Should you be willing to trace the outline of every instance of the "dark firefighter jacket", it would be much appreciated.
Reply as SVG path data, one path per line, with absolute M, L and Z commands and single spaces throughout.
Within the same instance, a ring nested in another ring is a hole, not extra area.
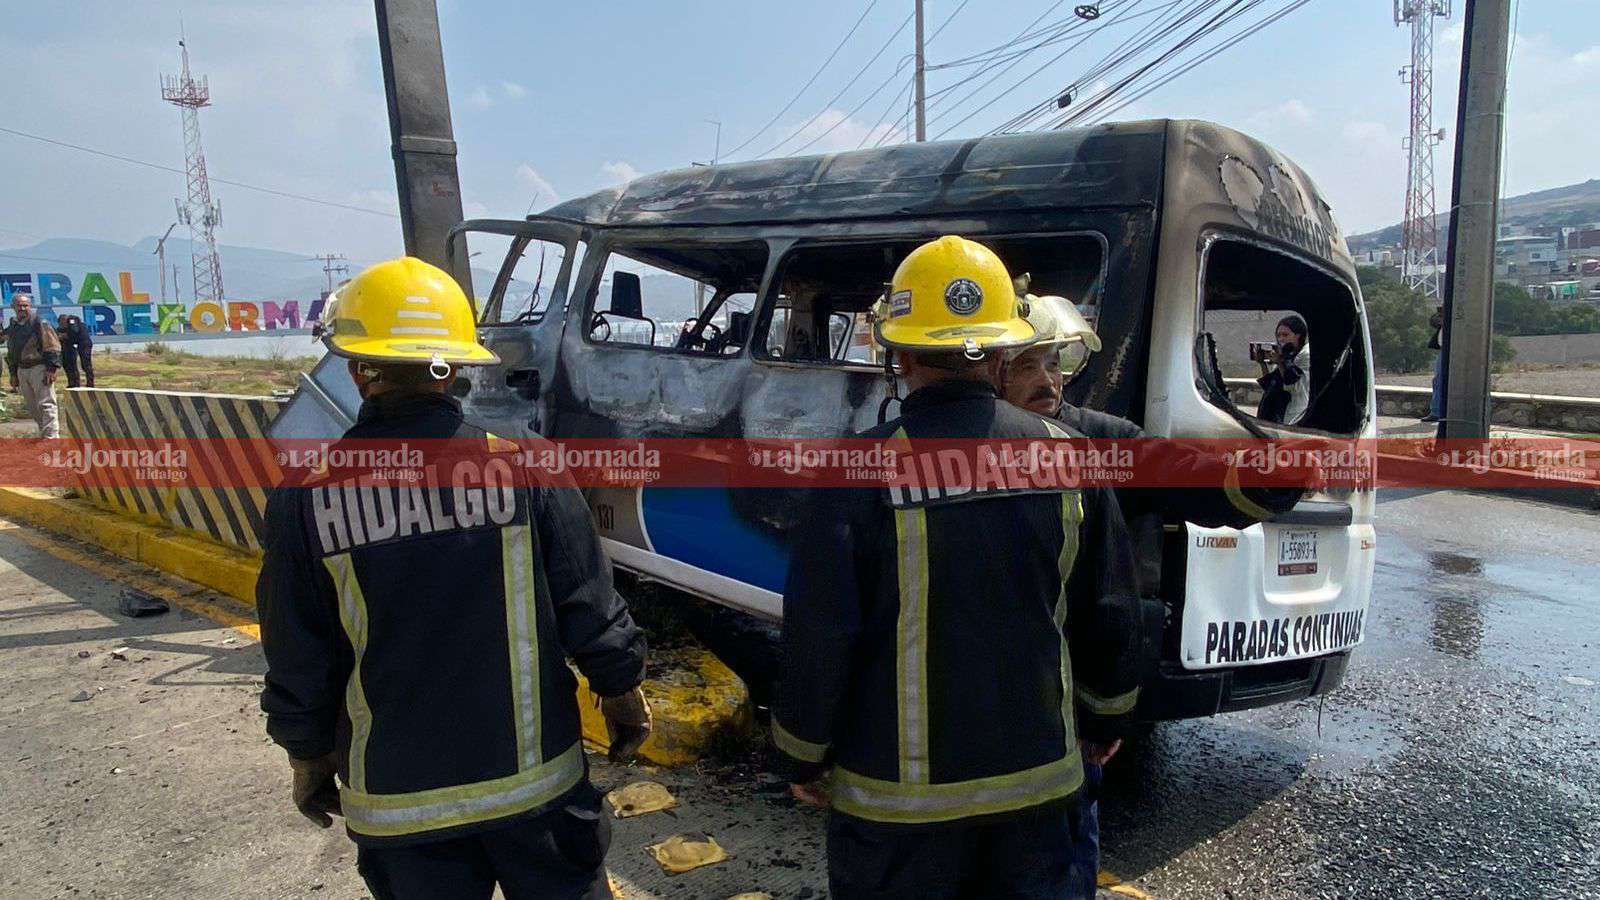
M 325 476 L 271 494 L 266 514 L 264 566 L 256 588 L 262 639 L 268 666 L 262 702 L 269 735 L 297 759 L 340 752 L 341 804 L 351 836 L 362 845 L 418 843 L 488 827 L 543 810 L 585 779 L 575 678 L 565 660 L 569 655 L 601 696 L 621 695 L 641 683 L 646 649 L 644 637 L 616 592 L 584 501 L 576 489 L 514 486 L 509 452 L 491 452 L 492 437 L 463 421 L 458 405 L 448 397 L 413 397 L 366 401 L 345 440 L 446 439 L 463 452 L 433 489 Z
M 1135 547 L 1142 596 L 1159 599 L 1161 583 L 1161 540 L 1163 522 L 1188 522 L 1207 528 L 1244 528 L 1289 509 L 1299 501 L 1304 491 L 1288 488 L 1241 486 L 1238 473 L 1220 453 L 1212 454 L 1198 448 L 1167 443 L 1157 465 L 1162 472 L 1170 473 L 1168 480 L 1187 485 L 1209 483 L 1216 487 L 1129 487 L 1116 489 L 1116 496 Z M 1141 427 L 1128 419 L 1063 403 L 1055 419 L 1084 437 L 1096 440 L 1135 441 L 1147 438 Z M 1145 624 L 1159 627 L 1161 618 L 1147 615 Z
M 1138 696 L 1139 615 L 1129 540 L 1109 490 L 1069 487 L 970 489 L 953 498 L 936 485 L 913 492 L 895 488 L 818 490 L 815 505 L 796 534 L 784 601 L 784 670 L 773 720 L 774 742 L 808 774 L 830 765 L 833 807 L 838 813 L 878 822 L 923 824 L 1009 814 L 1071 799 L 1083 783 L 1078 738 L 1109 739 L 1122 734 Z M 999 400 L 988 385 L 957 381 L 920 388 L 903 401 L 901 417 L 865 433 L 868 438 L 918 438 L 1068 438 L 1061 426 Z

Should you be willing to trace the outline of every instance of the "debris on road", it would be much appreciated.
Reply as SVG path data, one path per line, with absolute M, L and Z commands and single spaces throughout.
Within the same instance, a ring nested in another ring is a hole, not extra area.
M 80 690 L 71 697 L 69 702 L 81 702 L 88 701 L 92 695 L 86 690 Z
M 111 650 L 110 654 L 112 658 L 117 660 L 126 661 L 130 648 L 125 646 Z
M 700 833 L 673 835 L 658 844 L 650 845 L 647 849 L 666 873 L 670 875 L 680 874 L 727 860 L 728 854 L 711 835 Z
M 664 785 L 653 781 L 638 781 L 609 792 L 606 796 L 613 808 L 613 813 L 616 818 L 627 818 L 670 809 L 677 806 L 677 800 Z
M 89 658 L 92 654 L 87 650 L 81 650 L 76 653 L 78 658 L 83 659 Z
M 124 615 L 130 617 L 139 617 L 162 614 L 168 612 L 170 608 L 167 602 L 152 594 L 135 588 L 123 588 L 119 595 L 119 611 Z

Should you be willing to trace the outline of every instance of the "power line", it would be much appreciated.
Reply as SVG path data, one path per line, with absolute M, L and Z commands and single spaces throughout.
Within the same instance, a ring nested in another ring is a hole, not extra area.
M 6 127 L 0 127 L 0 132 L 64 148 L 71 149 L 114 160 L 179 175 L 186 175 L 186 170 L 108 152 Z M 211 176 L 210 181 L 264 194 L 362 213 L 398 219 L 398 214 L 308 196 Z
M 784 138 L 756 157 L 761 158 L 769 156 L 781 147 L 800 135 L 823 115 L 864 75 L 889 48 L 914 19 L 914 13 L 905 18 L 896 30 L 867 62 L 819 111 Z M 815 139 L 805 145 L 815 143 Z
M 845 122 L 849 120 L 867 104 L 871 102 L 889 84 L 897 77 L 904 68 L 905 60 L 902 60 L 895 70 L 857 105 L 847 112 L 826 129 L 787 154 L 791 156 L 799 153 L 815 144 L 832 132 Z
M 1020 130 L 1059 107 L 1060 97 L 1070 98 L 1085 85 L 1107 77 L 1158 44 L 1163 37 L 1195 18 L 1208 7 L 1221 0 L 1173 0 L 1143 12 L 1128 14 L 1117 19 L 1119 23 L 1154 13 L 1159 14 L 1116 45 L 1060 91 L 991 130 L 990 134 Z M 1024 79 L 1019 85 L 1031 79 L 1059 59 L 1059 55 Z
M 868 15 L 877 4 L 878 0 L 871 0 L 865 9 L 840 42 L 797 93 L 765 124 L 742 143 L 728 152 L 727 157 L 736 154 L 773 126 L 781 117 L 789 111 L 800 98 L 816 81 L 832 62 L 845 45 L 857 31 Z
M 1137 92 L 1108 105 L 1108 97 L 1097 98 L 1098 109 L 1088 108 L 1058 117 L 1049 127 L 1058 128 L 1080 123 L 1089 124 L 1102 121 L 1211 59 L 1308 4 L 1311 0 L 1292 0 L 1282 7 L 1231 35 L 1216 45 L 1185 61 L 1179 67 L 1152 83 L 1141 87 Z M 1109 91 L 1109 96 L 1115 96 L 1135 81 L 1178 57 L 1181 52 L 1188 49 L 1202 37 L 1220 29 L 1220 23 L 1201 30 L 1154 63 L 1127 79 L 1127 83 Z M 1227 21 L 1232 21 L 1260 5 L 1266 0 L 1250 0 L 1247 6 Z
M 1031 30 L 1052 13 L 1062 6 L 1068 0 L 1057 0 L 1018 33 L 1006 42 L 971 55 L 935 65 L 928 66 L 930 70 L 961 67 L 981 63 L 991 63 L 1008 50 L 1022 43 L 1070 22 L 1058 23 L 1037 32 Z
M 934 30 L 925 43 L 930 44 L 945 30 L 954 19 L 968 4 L 971 0 L 963 0 L 946 18 L 943 23 Z
M 1097 20 L 1083 20 L 1074 15 L 1071 19 L 1036 34 L 1054 32 L 1028 47 L 1011 54 L 1009 63 L 991 74 L 986 66 L 952 85 L 948 90 L 953 90 L 985 75 L 990 75 L 984 82 L 968 92 L 952 106 L 947 107 L 934 117 L 935 121 L 945 118 L 974 100 L 993 84 L 1038 50 L 1068 39 L 1081 29 L 1088 27 L 1088 32 L 1042 65 L 987 102 L 992 104 L 1023 85 L 1081 45 L 1090 37 L 1111 23 L 1109 19 L 1090 28 L 1088 22 Z M 940 133 L 945 134 L 969 120 L 985 107 L 981 107 Z M 949 95 L 942 92 L 936 103 L 949 99 Z M 1142 14 L 1134 14 L 1115 20 L 1120 21 Z M 1142 0 L 1130 0 L 1135 6 Z
M 942 137 L 974 118 L 992 105 L 1026 84 L 1049 67 L 1079 47 L 1091 37 L 1112 24 L 1147 14 L 1143 13 L 1130 13 L 1114 20 L 1106 19 L 1092 20 L 1099 23 L 1087 28 L 1088 32 L 1034 70 L 957 121 L 950 125 L 938 135 Z M 1027 57 L 1019 56 L 983 84 L 974 89 L 953 106 L 944 110 L 935 120 L 952 114 L 968 103 Z M 1083 26 L 1072 26 L 1074 31 Z M 1139 0 L 1132 0 L 1136 6 Z
M 902 99 L 907 97 L 913 86 L 912 82 L 908 80 L 906 85 L 892 97 L 889 103 L 884 109 L 872 126 L 867 129 L 856 149 L 862 149 L 868 141 L 873 139 L 873 135 L 893 111 L 898 108 Z M 880 146 L 885 137 L 881 135 L 874 145 Z M 900 70 L 898 67 L 894 74 L 898 75 Z
M 1163 66 L 1205 35 L 1220 27 L 1234 12 L 1241 2 L 1245 3 L 1245 12 L 1264 0 L 1233 0 L 1227 7 L 1215 14 L 1195 30 L 1184 36 L 1173 46 L 1162 51 L 1152 60 L 1139 67 L 1116 83 L 1099 92 L 1086 103 L 1069 110 L 1057 120 L 1053 127 L 1058 127 L 1089 118 L 1099 108 L 1149 74 Z M 1187 18 L 1161 31 L 1163 36 L 1177 29 L 1177 25 L 1188 22 Z
M 911 104 L 914 100 L 915 81 L 913 77 L 900 91 L 896 92 L 872 126 L 866 129 L 861 140 L 856 149 L 861 149 L 872 139 L 874 148 L 882 146 L 890 136 L 900 132 L 903 122 L 909 122 L 911 115 Z M 930 35 L 924 46 L 930 45 L 953 21 L 964 9 L 971 0 L 963 0 Z M 906 113 L 889 129 L 879 134 L 875 141 L 873 135 L 893 111 L 899 106 L 902 99 L 908 104 Z M 903 69 L 903 60 L 889 79 L 892 79 Z M 931 68 L 925 65 L 924 70 Z

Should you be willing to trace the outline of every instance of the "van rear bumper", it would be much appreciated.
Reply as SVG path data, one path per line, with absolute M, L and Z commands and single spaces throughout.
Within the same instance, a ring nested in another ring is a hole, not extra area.
M 1350 654 L 1345 651 L 1318 657 L 1223 669 L 1198 671 L 1186 670 L 1175 662 L 1162 662 L 1155 674 L 1142 689 L 1136 717 L 1148 721 L 1200 717 L 1288 702 L 1330 692 L 1342 684 Z

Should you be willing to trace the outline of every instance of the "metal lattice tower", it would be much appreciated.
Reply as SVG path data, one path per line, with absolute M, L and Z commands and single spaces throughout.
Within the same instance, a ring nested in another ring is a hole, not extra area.
M 1402 243 L 1402 274 L 1406 284 L 1433 299 L 1441 297 L 1434 178 L 1434 147 L 1444 139 L 1444 130 L 1433 130 L 1432 113 L 1433 102 L 1432 79 L 1435 20 L 1450 16 L 1450 0 L 1394 0 L 1394 17 L 1397 25 L 1409 25 L 1411 32 L 1411 62 L 1399 71 L 1402 82 L 1410 86 L 1410 121 L 1408 134 L 1403 143 L 1408 157 L 1407 191 Z
M 187 199 L 175 201 L 179 220 L 187 225 L 190 233 L 194 301 L 221 301 L 224 287 L 214 231 L 221 223 L 220 204 L 212 199 L 202 145 L 198 113 L 201 108 L 210 105 L 209 86 L 206 78 L 197 80 L 191 76 L 186 42 L 180 38 L 182 65 L 180 76 L 162 76 L 162 98 L 182 109 L 186 162 Z

